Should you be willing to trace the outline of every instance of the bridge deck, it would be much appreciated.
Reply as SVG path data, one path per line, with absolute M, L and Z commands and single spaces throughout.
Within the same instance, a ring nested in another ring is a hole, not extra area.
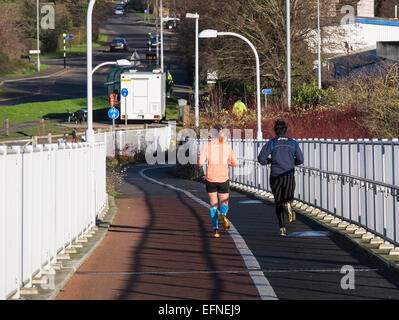
M 208 209 L 182 192 L 148 181 L 138 174 L 145 166 L 136 166 L 129 169 L 127 178 L 120 190 L 125 194 L 117 200 L 118 211 L 104 240 L 78 270 L 55 299 L 110 299 L 114 300 L 133 299 L 260 299 L 259 291 L 264 293 L 262 285 L 256 287 L 242 256 L 230 234 L 223 231 L 219 239 L 213 239 Z M 232 191 L 228 217 L 258 262 L 261 271 L 273 289 L 266 292 L 274 292 L 278 299 L 399 299 L 398 279 L 382 270 L 375 262 L 354 248 L 352 244 L 340 241 L 333 233 L 299 215 L 296 222 L 287 225 L 288 236 L 282 239 L 278 234 L 278 226 L 273 204 L 244 202 L 252 199 L 245 195 Z M 203 184 L 175 178 L 169 175 L 167 167 L 145 171 L 147 176 L 189 192 L 197 198 L 207 202 L 207 196 Z M 344 290 L 340 283 L 345 274 L 340 272 L 343 265 L 351 265 L 355 270 L 355 289 Z M 306 236 L 306 231 L 324 231 L 316 236 Z M 267 295 L 262 298 L 274 298 Z

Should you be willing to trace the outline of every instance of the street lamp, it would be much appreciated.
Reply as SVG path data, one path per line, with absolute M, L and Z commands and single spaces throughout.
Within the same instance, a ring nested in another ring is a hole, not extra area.
M 131 64 L 131 62 L 129 60 L 125 59 L 119 59 L 121 60 L 106 62 L 104 62 L 98 65 L 92 70 L 92 74 L 93 74 L 100 68 L 106 65 L 110 65 L 125 66 L 130 66 Z
M 163 9 L 162 0 L 160 0 L 160 24 L 161 24 L 160 28 L 161 38 L 161 71 L 164 72 L 164 54 L 163 49 L 164 51 L 163 40 Z
M 322 69 L 321 62 L 321 39 L 320 20 L 320 2 L 321 1 L 317 0 L 317 15 L 318 33 L 318 87 L 320 90 L 322 86 L 321 83 L 322 78 L 321 75 L 321 67 Z
M 256 62 L 256 71 L 257 93 L 257 117 L 258 127 L 257 136 L 257 140 L 262 140 L 261 121 L 261 113 L 260 90 L 260 70 L 259 57 L 255 47 L 248 39 L 241 35 L 236 33 L 230 32 L 218 32 L 217 30 L 207 29 L 200 32 L 198 36 L 200 38 L 216 38 L 217 36 L 221 36 L 225 35 L 238 37 L 246 42 L 252 49 L 255 56 Z
M 93 118 L 93 100 L 92 93 L 93 95 L 92 72 L 92 16 L 94 5 L 96 0 L 90 0 L 88 7 L 87 14 L 87 124 L 86 137 L 86 141 L 90 143 L 94 143 Z
M 38 72 L 40 72 L 40 50 L 39 33 L 39 17 L 40 19 L 39 12 L 39 0 L 37 0 L 37 62 Z
M 287 54 L 286 52 L 287 60 L 287 102 L 289 110 L 291 110 L 291 44 L 290 39 L 291 35 L 290 18 L 290 0 L 286 0 L 286 46 Z
M 198 129 L 199 125 L 199 63 L 198 42 L 198 25 L 199 15 L 198 13 L 192 14 L 194 13 L 187 13 L 185 18 L 192 18 L 196 19 L 195 32 L 195 125 Z
M 87 123 L 86 138 L 86 142 L 90 143 L 94 143 L 93 117 L 93 83 L 92 81 L 93 73 L 100 67 L 107 64 L 114 64 L 127 65 L 127 61 L 130 66 L 130 62 L 124 59 L 119 60 L 115 62 L 109 62 L 101 64 L 93 70 L 92 59 L 92 16 L 94 5 L 97 0 L 90 0 L 88 7 L 87 14 Z

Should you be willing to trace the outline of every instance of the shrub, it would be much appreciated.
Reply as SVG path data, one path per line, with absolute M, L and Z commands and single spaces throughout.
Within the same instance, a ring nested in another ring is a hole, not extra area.
M 296 104 L 300 106 L 306 105 L 313 106 L 319 104 L 320 100 L 326 96 L 327 95 L 327 91 L 322 89 L 319 89 L 318 86 L 314 80 L 312 83 L 308 84 L 309 83 L 304 83 L 300 86 L 295 89 L 294 90 L 292 97 L 292 101 Z
M 173 175 L 177 177 L 191 180 L 196 181 L 203 181 L 204 179 L 204 174 L 202 168 L 197 165 L 191 164 L 189 163 L 184 165 L 177 163 L 175 167 L 172 168 L 169 172 Z

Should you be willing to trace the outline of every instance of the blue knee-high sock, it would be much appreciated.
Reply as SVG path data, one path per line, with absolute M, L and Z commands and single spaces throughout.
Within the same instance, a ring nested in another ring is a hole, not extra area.
M 218 229 L 218 212 L 216 207 L 211 207 L 210 210 L 210 214 L 212 225 L 214 229 Z
M 220 213 L 226 216 L 229 208 L 228 205 L 222 205 L 220 208 Z

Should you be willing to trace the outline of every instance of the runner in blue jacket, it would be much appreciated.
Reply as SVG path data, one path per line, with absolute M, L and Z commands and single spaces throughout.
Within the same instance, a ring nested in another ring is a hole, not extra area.
M 303 163 L 304 160 L 302 152 L 295 140 L 286 136 L 287 129 L 286 122 L 279 120 L 277 120 L 274 126 L 276 137 L 272 139 L 263 147 L 258 156 L 259 163 L 263 165 L 271 164 L 270 183 L 276 206 L 276 214 L 278 219 L 280 230 L 280 236 L 286 236 L 286 229 L 284 225 L 284 211 L 288 212 L 289 220 L 292 223 L 295 219 L 295 213 L 292 209 L 291 204 L 294 196 L 295 186 L 295 165 L 299 165 Z

